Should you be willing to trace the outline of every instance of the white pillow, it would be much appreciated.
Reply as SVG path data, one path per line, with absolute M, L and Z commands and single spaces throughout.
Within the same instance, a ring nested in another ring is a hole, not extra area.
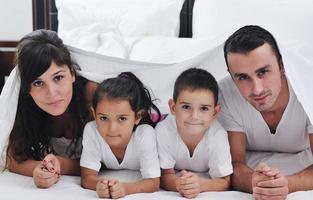
M 79 27 L 89 25 L 95 23 L 102 23 L 104 26 L 113 27 L 114 31 L 122 36 L 133 36 L 156 35 L 161 35 L 173 37 L 177 37 L 179 30 L 179 17 L 183 2 L 183 0 L 117 0 L 56 0 L 56 6 L 58 10 L 58 34 L 63 35 L 67 32 Z
M 205 37 L 210 38 L 222 35 L 226 38 L 235 31 L 246 24 L 258 25 L 266 29 L 272 33 L 276 39 L 287 41 L 300 41 L 313 43 L 312 37 L 313 33 L 312 19 L 313 19 L 313 0 L 264 0 L 260 1 L 242 0 L 196 0 L 194 5 L 193 14 L 193 38 Z

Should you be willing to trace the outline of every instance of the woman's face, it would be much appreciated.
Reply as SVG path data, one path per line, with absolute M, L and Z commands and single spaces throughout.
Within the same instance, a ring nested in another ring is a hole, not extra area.
M 30 88 L 30 94 L 37 106 L 49 114 L 54 116 L 58 116 L 64 113 L 67 109 L 71 101 L 73 93 L 73 86 L 72 84 L 75 80 L 75 76 L 71 72 L 67 65 L 58 66 L 53 60 L 48 70 L 32 82 Z

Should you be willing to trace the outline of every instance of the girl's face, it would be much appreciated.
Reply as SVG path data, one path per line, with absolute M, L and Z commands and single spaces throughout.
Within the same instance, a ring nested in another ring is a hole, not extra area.
M 111 148 L 111 149 L 122 148 L 126 148 L 130 140 L 132 133 L 134 125 L 139 123 L 141 117 L 136 117 L 135 113 L 132 109 L 130 105 L 128 100 L 110 99 L 110 100 L 106 98 L 102 98 L 98 103 L 96 109 L 94 113 L 98 131 Z
M 30 94 L 37 106 L 49 114 L 54 116 L 58 116 L 64 113 L 67 109 L 71 101 L 73 92 L 73 88 L 72 84 L 75 80 L 75 76 L 71 72 L 68 66 L 64 65 L 58 66 L 53 61 L 47 71 L 40 76 L 31 83 Z

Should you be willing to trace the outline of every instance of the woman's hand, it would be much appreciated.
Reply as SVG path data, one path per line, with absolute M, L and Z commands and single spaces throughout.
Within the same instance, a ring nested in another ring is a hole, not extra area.
M 43 163 L 41 163 L 35 167 L 33 171 L 33 180 L 35 185 L 39 188 L 48 188 L 54 184 L 59 180 L 59 174 L 58 174 L 55 172 L 51 172 L 44 167 Z

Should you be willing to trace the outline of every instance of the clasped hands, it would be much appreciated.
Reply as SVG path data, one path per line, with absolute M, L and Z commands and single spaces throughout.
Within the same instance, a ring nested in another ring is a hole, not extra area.
M 283 175 L 282 175 L 278 169 L 269 167 L 268 165 L 264 163 L 260 163 L 256 168 L 252 176 L 252 193 L 254 198 L 258 200 L 265 199 L 274 200 L 282 200 L 286 199 L 289 191 L 288 186 L 288 182 L 287 178 Z
M 42 162 L 35 167 L 33 171 L 33 179 L 36 186 L 40 188 L 48 188 L 54 184 L 59 180 L 61 172 L 61 168 L 60 163 L 58 159 L 55 155 L 51 154 L 48 154 L 42 161 Z

